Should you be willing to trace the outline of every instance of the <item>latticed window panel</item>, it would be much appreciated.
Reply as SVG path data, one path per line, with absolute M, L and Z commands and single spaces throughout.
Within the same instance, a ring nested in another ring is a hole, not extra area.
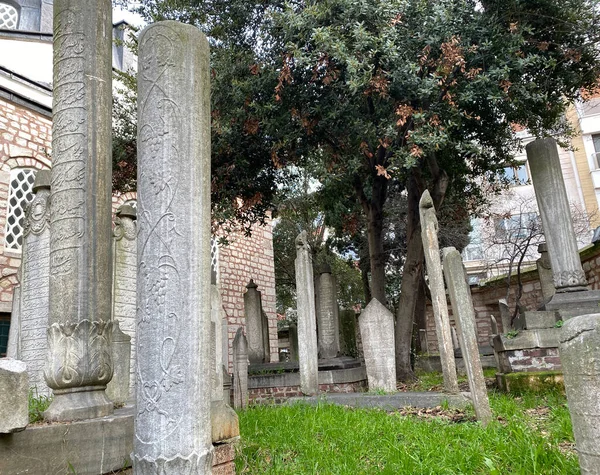
M 8 204 L 5 237 L 5 249 L 20 251 L 22 247 L 23 224 L 26 205 L 32 200 L 33 196 L 32 190 L 35 177 L 35 170 L 31 169 L 13 169 L 11 172 L 11 177 Z
M 211 237 L 211 271 L 214 272 L 218 279 L 219 272 L 218 271 L 218 263 L 219 253 L 218 240 L 215 236 Z
M 0 2 L 0 29 L 17 29 L 19 17 L 19 12 L 14 6 L 3 3 Z

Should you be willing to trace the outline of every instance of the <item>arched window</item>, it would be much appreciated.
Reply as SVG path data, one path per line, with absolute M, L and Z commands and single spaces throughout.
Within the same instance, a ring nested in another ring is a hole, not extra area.
M 32 189 L 36 173 L 35 169 L 20 168 L 16 168 L 11 171 L 6 223 L 5 240 L 5 249 L 17 251 L 21 251 L 22 245 L 23 223 L 26 205 L 33 199 L 33 193 Z
M 19 10 L 14 6 L 10 4 L 4 2 L 0 2 L 0 29 L 10 29 L 14 30 L 17 29 L 19 21 Z

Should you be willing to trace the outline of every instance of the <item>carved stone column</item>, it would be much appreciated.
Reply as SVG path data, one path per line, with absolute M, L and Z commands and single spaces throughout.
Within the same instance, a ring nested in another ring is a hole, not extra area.
M 112 33 L 111 2 L 107 0 L 54 0 L 54 17 L 53 142 L 53 157 L 51 201 L 50 284 L 48 343 L 48 360 L 45 373 L 46 382 L 54 393 L 54 400 L 44 415 L 45 419 L 61 421 L 105 416 L 113 412 L 113 405 L 104 392 L 112 376 L 110 339 L 111 331 L 111 181 Z
M 209 47 L 205 36 L 195 27 L 172 21 L 164 21 L 149 26 L 140 34 L 139 42 L 138 103 L 138 255 L 136 352 L 137 356 L 137 379 L 133 461 L 134 473 L 139 475 L 168 474 L 206 474 L 211 472 L 212 453 L 210 404 L 213 361 L 211 357 L 211 317 L 210 294 L 211 283 L 210 224 L 210 102 Z

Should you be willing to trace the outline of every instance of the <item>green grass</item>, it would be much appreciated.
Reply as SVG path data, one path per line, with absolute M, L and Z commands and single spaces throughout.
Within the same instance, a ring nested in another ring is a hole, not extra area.
M 29 424 L 34 423 L 43 420 L 43 413 L 49 406 L 53 398 L 43 395 L 39 395 L 35 389 L 30 389 L 29 394 Z
M 565 397 L 554 392 L 543 396 L 527 394 L 517 398 L 491 391 L 490 402 L 496 419 L 485 429 L 472 419 L 473 410 L 468 410 L 464 417 L 443 417 L 443 411 L 413 415 L 406 411 L 387 412 L 376 410 L 355 409 L 322 404 L 316 407 L 299 404 L 294 406 L 254 406 L 240 413 L 241 442 L 236 460 L 237 473 L 252 474 L 525 474 L 579 474 L 577 458 L 572 448 L 572 431 Z

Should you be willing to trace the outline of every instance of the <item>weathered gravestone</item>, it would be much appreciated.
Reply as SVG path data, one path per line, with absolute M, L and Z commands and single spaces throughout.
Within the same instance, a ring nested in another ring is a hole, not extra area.
M 107 385 L 106 393 L 110 400 L 117 405 L 121 406 L 126 404 L 130 399 L 133 394 L 130 393 L 131 386 L 130 383 L 130 371 L 131 341 L 131 337 L 125 333 L 121 331 L 119 322 L 115 321 L 112 326 L 111 345 L 111 354 L 114 365 L 113 377 Z
M 20 288 L 18 294 L 12 297 L 19 299 L 18 310 L 19 314 L 14 324 L 17 328 L 17 350 L 16 358 L 26 363 L 29 376 L 30 387 L 34 389 L 35 393 L 42 395 L 49 395 L 50 390 L 46 384 L 43 374 L 47 356 L 47 341 L 46 332 L 48 325 L 49 301 L 50 235 L 49 225 L 50 213 L 49 204 L 51 175 L 49 170 L 42 170 L 37 172 L 33 188 L 34 194 L 32 202 L 28 204 L 25 213 L 23 235 L 23 248 L 20 278 Z
M 356 339 L 356 312 L 352 309 L 341 310 L 339 315 L 340 337 L 340 350 L 341 354 L 346 356 L 357 357 L 358 353 Z
M 107 0 L 54 0 L 54 57 L 52 142 L 53 162 L 51 183 L 49 316 L 48 339 L 48 359 L 45 372 L 46 383 L 54 391 L 54 398 L 44 417 L 48 420 L 65 421 L 105 416 L 113 412 L 113 404 L 106 396 L 105 389 L 112 376 L 111 345 L 111 293 L 112 289 L 111 252 L 111 179 L 112 39 L 111 2 Z
M 268 331 L 268 321 L 262 307 L 261 294 L 257 289 L 257 286 L 251 278 L 250 281 L 246 287 L 247 291 L 244 295 L 244 309 L 248 342 L 248 354 L 250 363 L 257 363 L 255 364 L 268 363 L 270 360 L 269 334 Z
M 459 252 L 453 247 L 443 248 L 443 260 L 445 280 L 450 294 L 451 303 L 456 322 L 460 345 L 469 383 L 473 403 L 478 420 L 485 426 L 491 421 L 492 416 L 477 343 L 477 333 L 475 315 L 471 295 L 461 257 Z
M 119 207 L 116 213 L 115 223 L 113 231 L 114 240 L 113 267 L 113 320 L 119 323 L 120 330 L 130 338 L 131 353 L 127 365 L 130 371 L 129 380 L 129 398 L 135 399 L 135 381 L 136 355 L 135 351 L 136 339 L 136 310 L 137 264 L 137 244 L 136 209 L 126 204 Z M 116 366 L 124 363 L 119 361 L 113 361 L 117 372 Z
M 28 404 L 29 380 L 25 362 L 10 358 L 0 358 L 0 434 L 5 433 L 10 433 L 22 430 L 28 425 L 29 419 Z M 0 460 L 0 473 L 2 473 L 1 467 L 2 463 Z
M 139 36 L 138 110 L 138 250 L 136 354 L 137 380 L 133 459 L 134 473 L 140 475 L 210 473 L 212 460 L 210 405 L 213 361 L 211 357 L 210 255 L 210 108 L 209 47 L 205 36 L 196 27 L 166 20 L 147 27 Z
M 224 441 L 239 436 L 239 427 L 238 416 L 229 405 L 229 401 L 225 401 L 223 387 L 224 381 L 223 377 L 222 328 L 224 317 L 224 312 L 221 295 L 216 283 L 211 283 L 211 358 L 213 363 L 211 368 L 212 378 L 211 405 L 211 430 L 213 443 Z
M 321 359 L 329 359 L 337 357 L 340 351 L 339 336 L 339 319 L 335 280 L 331 273 L 331 269 L 329 265 L 324 265 L 316 282 L 316 307 L 318 338 L 318 354 Z
M 21 299 L 20 301 L 21 284 L 20 286 L 22 271 L 22 261 L 16 273 L 16 282 L 13 288 L 13 298 L 11 312 L 11 316 L 8 339 L 6 352 L 6 356 L 9 358 L 18 359 L 18 345 L 20 321 L 20 307 Z
M 298 331 L 296 323 L 289 323 L 289 359 L 293 362 L 297 362 L 299 358 L 298 339 Z
M 239 327 L 233 341 L 233 392 L 234 408 L 237 410 L 246 408 L 248 404 L 248 347 L 247 340 L 243 332 L 243 328 Z
M 307 240 L 307 234 L 304 230 L 295 240 L 297 255 L 295 263 L 297 298 L 299 370 L 300 374 L 300 385 L 302 393 L 306 395 L 314 395 L 318 393 L 318 355 L 314 287 L 313 271 L 310 247 Z
M 560 356 L 569 408 L 573 427 L 573 431 L 582 474 L 600 474 L 600 319 L 600 313 L 576 317 L 565 322 L 560 338 Z
M 540 254 L 540 258 L 536 261 L 536 265 L 538 272 L 540 282 L 543 301 L 545 303 L 549 301 L 554 295 L 556 291 L 554 286 L 553 273 L 548 251 L 548 247 L 546 243 L 542 243 L 538 245 L 538 251 Z
M 394 332 L 394 318 L 391 312 L 375 298 L 371 301 L 359 316 L 359 324 L 369 388 L 370 391 L 382 390 L 388 392 L 396 392 L 396 378 Z
M 458 393 L 458 386 L 452 336 L 448 311 L 446 293 L 444 283 L 438 238 L 438 222 L 432 198 L 426 189 L 419 203 L 420 218 L 422 231 L 421 233 L 427 270 L 430 286 L 433 310 L 445 390 L 454 393 Z

